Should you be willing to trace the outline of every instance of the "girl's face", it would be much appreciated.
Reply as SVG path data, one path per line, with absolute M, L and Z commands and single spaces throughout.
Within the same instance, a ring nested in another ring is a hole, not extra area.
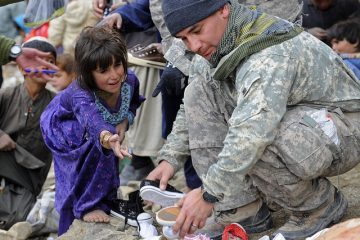
M 72 81 L 74 77 L 74 74 L 69 74 L 63 70 L 59 70 L 54 76 L 50 83 L 57 91 L 60 91 L 66 88 Z
M 349 42 L 345 39 L 344 39 L 340 41 L 336 39 L 332 39 L 331 41 L 332 49 L 336 52 L 340 54 L 345 53 L 354 53 L 358 52 L 357 47 L 358 43 L 353 44 Z
M 120 88 L 123 81 L 125 81 L 126 74 L 123 65 L 120 63 L 116 63 L 106 69 L 102 69 L 98 68 L 97 69 L 92 71 L 93 76 L 96 84 L 99 89 L 109 93 L 116 93 L 120 92 Z

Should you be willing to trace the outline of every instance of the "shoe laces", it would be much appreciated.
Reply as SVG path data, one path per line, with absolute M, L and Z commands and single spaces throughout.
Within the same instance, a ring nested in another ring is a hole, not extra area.
M 140 232 L 140 225 L 137 219 L 137 217 L 140 213 L 144 212 L 143 207 L 142 209 L 143 202 L 139 195 L 139 190 L 136 191 L 129 194 L 129 200 L 118 200 L 118 208 L 125 216 L 125 224 L 127 224 L 129 218 L 134 220 L 136 221 Z

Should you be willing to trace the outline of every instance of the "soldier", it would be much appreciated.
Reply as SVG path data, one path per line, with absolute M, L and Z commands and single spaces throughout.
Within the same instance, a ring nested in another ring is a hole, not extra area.
M 165 189 L 167 182 L 182 165 L 186 158 L 191 155 L 194 167 L 203 183 L 202 187 L 191 191 L 179 202 L 181 210 L 173 230 L 180 233 L 180 237 L 204 227 L 207 217 L 213 213 L 217 222 L 225 225 L 231 222 L 240 222 L 249 233 L 266 230 L 272 225 L 269 211 L 259 196 L 259 190 L 268 204 L 286 209 L 290 214 L 290 218 L 275 234 L 282 233 L 286 239 L 304 239 L 329 225 L 340 220 L 347 208 L 347 202 L 343 194 L 325 177 L 341 174 L 351 169 L 359 162 L 360 144 L 360 106 L 360 85 L 354 75 L 331 49 L 296 25 L 264 13 L 257 8 L 248 8 L 236 1 L 218 0 L 197 1 L 189 0 L 164 0 L 162 7 L 166 24 L 170 33 L 184 42 L 188 49 L 197 54 L 192 60 L 189 71 L 189 84 L 185 90 L 184 103 L 180 108 L 172 131 L 158 156 L 159 166 L 149 174 L 148 179 L 160 179 L 160 189 Z

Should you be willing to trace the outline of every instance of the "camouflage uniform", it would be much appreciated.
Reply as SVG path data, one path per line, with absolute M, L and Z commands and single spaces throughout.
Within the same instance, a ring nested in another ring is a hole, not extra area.
M 230 77 L 218 81 L 212 78 L 222 63 L 213 70 L 206 60 L 198 56 L 194 57 L 189 72 L 189 84 L 185 91 L 184 104 L 180 109 L 171 134 L 159 153 L 158 160 L 166 159 L 177 171 L 188 155 L 192 156 L 194 167 L 203 182 L 205 190 L 221 200 L 215 205 L 215 210 L 220 211 L 243 206 L 253 201 L 258 197 L 257 192 L 252 183 L 272 201 L 288 209 L 301 211 L 315 209 L 334 195 L 334 186 L 324 177 L 340 174 L 350 169 L 360 161 L 360 99 L 360 85 L 353 73 L 347 68 L 339 56 L 328 47 L 304 31 L 296 37 L 277 45 L 272 46 L 250 56 L 240 64 Z M 335 123 L 340 144 L 336 144 L 318 127 L 316 121 L 309 115 L 325 107 Z

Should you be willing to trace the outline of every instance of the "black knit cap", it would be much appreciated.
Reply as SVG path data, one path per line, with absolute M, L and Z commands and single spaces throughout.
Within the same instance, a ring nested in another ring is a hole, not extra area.
M 174 36 L 179 32 L 188 27 L 193 25 L 211 15 L 226 4 L 229 0 L 164 0 L 162 4 L 162 8 L 165 22 L 171 34 Z

